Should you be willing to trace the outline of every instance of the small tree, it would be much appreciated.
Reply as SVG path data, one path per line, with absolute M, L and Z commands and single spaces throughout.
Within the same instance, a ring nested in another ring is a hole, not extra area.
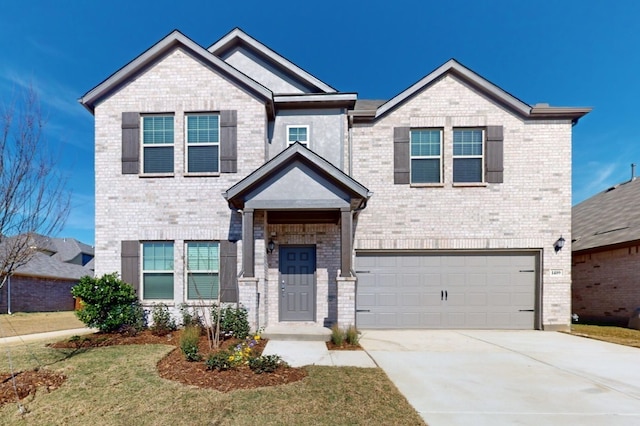
M 0 289 L 17 268 L 26 264 L 33 255 L 38 244 L 38 234 L 47 236 L 55 234 L 61 230 L 69 213 L 70 195 L 66 187 L 66 180 L 50 151 L 43 135 L 45 124 L 40 108 L 38 98 L 34 90 L 30 88 L 22 98 L 7 104 L 0 99 Z
M 119 279 L 117 273 L 110 273 L 96 279 L 89 276 L 83 277 L 76 286 L 72 288 L 71 292 L 74 298 L 81 298 L 83 308 L 75 312 L 78 318 L 88 326 L 97 328 L 102 332 L 123 331 L 127 329 L 138 331 L 145 327 L 144 311 L 132 286 Z

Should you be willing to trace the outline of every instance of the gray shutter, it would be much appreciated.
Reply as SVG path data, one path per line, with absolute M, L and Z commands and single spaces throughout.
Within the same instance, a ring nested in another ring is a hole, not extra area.
M 138 112 L 122 112 L 122 174 L 138 174 L 139 172 L 140 135 L 140 116 Z
M 394 130 L 394 184 L 410 184 L 410 127 L 396 127 Z
M 140 245 L 139 241 L 121 241 L 121 276 L 123 281 L 132 285 L 138 294 L 140 280 L 139 267 L 140 267 L 139 258 L 139 251 Z
M 485 158 L 486 164 L 486 168 L 485 181 L 489 183 L 503 183 L 503 126 L 488 126 L 486 129 L 486 154 Z
M 220 302 L 238 302 L 237 271 L 237 246 L 236 242 L 228 241 L 220 241 Z
M 220 142 L 220 173 L 237 173 L 237 110 L 224 110 L 220 112 L 220 129 L 221 133 Z

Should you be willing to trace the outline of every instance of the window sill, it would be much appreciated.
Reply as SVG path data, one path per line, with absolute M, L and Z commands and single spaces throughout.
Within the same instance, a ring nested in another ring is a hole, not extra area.
M 175 173 L 142 173 L 138 175 L 141 178 L 171 178 L 175 177 Z
M 444 183 L 413 183 L 409 185 L 411 186 L 409 187 L 422 188 L 440 188 L 444 187 Z
M 487 183 L 483 182 L 459 182 L 457 183 L 452 183 L 452 187 L 487 187 L 488 185 Z
M 214 172 L 216 173 L 186 173 L 182 176 L 187 177 L 218 177 L 222 174 L 218 172 Z

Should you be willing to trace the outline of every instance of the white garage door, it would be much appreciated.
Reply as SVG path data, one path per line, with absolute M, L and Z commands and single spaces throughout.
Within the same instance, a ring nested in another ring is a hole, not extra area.
M 358 253 L 356 259 L 356 270 L 357 276 L 356 323 L 359 328 L 452 328 L 484 329 L 534 329 L 536 322 L 536 283 L 538 272 L 538 257 L 536 253 L 418 254 L 400 254 Z

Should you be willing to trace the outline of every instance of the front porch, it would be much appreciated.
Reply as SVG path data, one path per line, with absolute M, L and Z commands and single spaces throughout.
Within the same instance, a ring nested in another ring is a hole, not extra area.
M 238 279 L 239 301 L 248 309 L 252 327 L 265 329 L 274 333 L 299 328 L 323 336 L 329 331 L 325 328 L 337 323 L 344 327 L 355 324 L 355 278 L 352 272 L 354 218 L 359 210 L 363 209 L 370 194 L 368 190 L 338 169 L 300 144 L 294 144 L 278 156 L 228 190 L 225 195 L 230 205 L 242 215 L 241 273 Z

